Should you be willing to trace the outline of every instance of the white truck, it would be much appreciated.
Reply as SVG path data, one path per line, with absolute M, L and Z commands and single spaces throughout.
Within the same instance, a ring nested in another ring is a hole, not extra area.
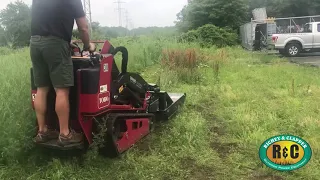
M 297 33 L 274 34 L 272 36 L 272 41 L 274 48 L 274 49 L 278 50 L 280 54 L 291 57 L 297 56 L 298 55 L 302 52 L 311 52 L 320 51 L 320 22 L 313 22 L 305 24 L 303 28 L 299 29 Z

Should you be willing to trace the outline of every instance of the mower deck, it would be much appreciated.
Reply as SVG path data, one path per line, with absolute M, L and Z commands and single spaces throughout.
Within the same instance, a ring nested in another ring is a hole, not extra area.
M 38 143 L 37 145 L 47 148 L 61 150 L 68 150 L 79 149 L 83 149 L 84 147 L 84 143 L 80 143 L 64 146 L 63 147 L 58 145 L 57 142 L 57 140 L 53 140 L 49 141 L 45 143 Z
M 168 95 L 167 100 L 170 102 L 167 102 L 167 108 L 163 109 L 164 110 L 160 110 L 156 113 L 157 115 L 157 119 L 159 119 L 161 121 L 166 121 L 170 119 L 171 117 L 177 113 L 179 107 L 183 104 L 184 104 L 186 98 L 186 94 L 184 93 L 164 93 Z M 171 99 L 171 103 L 170 101 Z
M 175 102 L 182 100 L 183 99 L 184 101 L 185 97 L 185 94 L 183 93 L 168 93 L 168 94 L 173 101 L 173 103 L 177 103 Z

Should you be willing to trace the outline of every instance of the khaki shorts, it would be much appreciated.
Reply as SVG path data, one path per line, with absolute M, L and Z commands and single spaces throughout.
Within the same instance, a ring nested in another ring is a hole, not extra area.
M 32 63 L 35 87 L 47 87 L 52 86 L 55 88 L 62 88 L 69 87 L 74 85 L 73 64 L 72 62 L 70 48 L 70 44 L 62 39 L 56 37 L 50 36 L 46 37 L 40 36 L 32 36 L 30 42 L 30 52 Z

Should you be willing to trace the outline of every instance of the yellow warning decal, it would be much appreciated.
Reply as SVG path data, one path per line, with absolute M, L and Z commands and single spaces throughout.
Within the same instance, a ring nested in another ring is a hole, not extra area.
M 122 92 L 124 88 L 123 89 L 123 84 L 119 89 L 119 93 L 121 93 Z

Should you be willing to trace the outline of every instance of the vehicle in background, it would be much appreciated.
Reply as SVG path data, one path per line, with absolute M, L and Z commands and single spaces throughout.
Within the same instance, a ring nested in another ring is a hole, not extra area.
M 297 56 L 302 52 L 315 52 L 320 51 L 320 22 L 313 22 L 305 24 L 300 30 L 299 28 L 296 33 L 274 34 L 272 36 L 272 43 L 274 47 L 274 49 L 278 50 L 280 54 L 291 57 Z

